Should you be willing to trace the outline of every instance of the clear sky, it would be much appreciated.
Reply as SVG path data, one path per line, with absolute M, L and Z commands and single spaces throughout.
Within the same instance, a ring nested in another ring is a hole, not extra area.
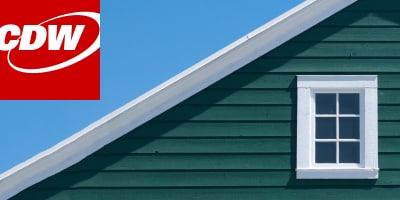
M 101 101 L 0 101 L 0 173 L 3 172 L 63 140 L 95 121 L 194 64 L 293 7 L 304 0 L 101 0 Z

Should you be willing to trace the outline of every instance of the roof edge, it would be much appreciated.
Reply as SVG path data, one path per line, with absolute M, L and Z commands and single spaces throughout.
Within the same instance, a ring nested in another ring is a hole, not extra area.
M 104 146 L 167 110 L 231 73 L 244 66 L 255 59 L 277 47 L 295 36 L 353 3 L 358 0 L 307 0 L 264 25 L 260 27 L 179 74 L 97 121 L 63 141 L 5 172 L 0 175 L 0 199 L 7 199 L 17 194 L 28 187 L 45 179 L 80 161 Z

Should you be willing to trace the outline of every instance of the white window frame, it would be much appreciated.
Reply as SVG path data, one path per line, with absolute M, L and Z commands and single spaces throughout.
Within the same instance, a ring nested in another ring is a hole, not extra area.
M 297 164 L 296 173 L 297 179 L 377 179 L 379 175 L 378 160 L 378 121 L 377 102 L 377 75 L 297 75 Z M 315 163 L 315 110 L 315 93 L 360 93 L 360 164 L 329 164 Z

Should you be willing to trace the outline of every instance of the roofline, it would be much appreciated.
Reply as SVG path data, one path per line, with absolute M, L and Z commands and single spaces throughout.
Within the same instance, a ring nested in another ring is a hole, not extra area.
M 63 141 L 5 172 L 0 175 L 0 199 L 7 199 L 17 194 L 28 187 L 45 179 L 80 161 L 109 143 L 141 125 L 179 103 L 266 53 L 353 3 L 358 0 L 307 0 L 276 18 L 215 53 L 127 104 L 109 114 Z

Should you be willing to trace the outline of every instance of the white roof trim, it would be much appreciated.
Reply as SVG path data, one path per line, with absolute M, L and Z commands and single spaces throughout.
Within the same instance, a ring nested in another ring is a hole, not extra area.
M 76 163 L 111 142 L 181 102 L 196 93 L 233 72 L 292 38 L 358 0 L 307 0 L 299 5 L 236 41 L 186 70 L 132 101 L 97 121 L 70 137 L 47 150 L 14 167 L 0 175 L 0 199 L 7 199 L 17 194 L 28 187 L 45 179 Z

